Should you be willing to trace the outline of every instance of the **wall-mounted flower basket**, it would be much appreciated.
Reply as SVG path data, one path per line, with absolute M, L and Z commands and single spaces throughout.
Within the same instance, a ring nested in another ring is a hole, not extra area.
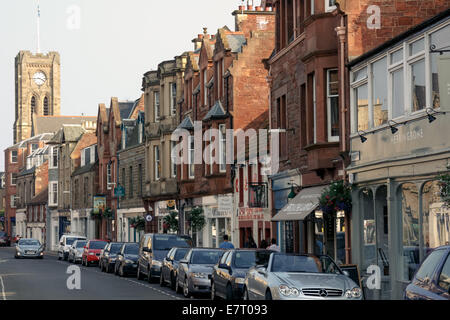
M 178 214 L 176 211 L 172 211 L 166 216 L 165 216 L 163 222 L 164 220 L 163 226 L 164 230 L 175 232 L 179 231 L 178 230 Z
M 449 206 L 450 208 L 450 174 L 444 174 L 437 177 L 440 187 L 440 195 L 442 200 L 448 208 Z
M 131 228 L 135 228 L 137 231 L 141 231 L 145 229 L 145 219 L 142 217 L 138 216 L 138 217 L 129 219 L 129 223 Z
M 347 213 L 351 211 L 352 206 L 351 189 L 343 180 L 339 180 L 331 183 L 323 192 L 319 200 L 319 204 L 322 211 L 326 214 L 332 214 L 339 211 L 343 211 Z

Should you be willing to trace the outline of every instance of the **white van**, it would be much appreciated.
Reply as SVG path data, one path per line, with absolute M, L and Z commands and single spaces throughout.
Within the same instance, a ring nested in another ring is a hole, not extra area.
M 62 235 L 59 242 L 58 253 L 58 260 L 62 259 L 67 260 L 68 258 L 70 248 L 74 241 L 79 240 L 87 240 L 87 238 L 82 236 L 70 235 Z

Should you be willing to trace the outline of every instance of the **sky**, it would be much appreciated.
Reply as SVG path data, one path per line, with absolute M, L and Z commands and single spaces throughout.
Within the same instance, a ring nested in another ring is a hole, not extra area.
M 226 25 L 234 31 L 234 17 L 231 13 L 241 4 L 242 0 L 161 0 L 40 0 L 40 44 L 41 52 L 58 51 L 61 57 L 61 115 L 96 115 L 99 102 L 109 106 L 111 97 L 117 97 L 121 100 L 137 100 L 141 94 L 142 77 L 145 72 L 156 69 L 160 62 L 172 59 L 183 52 L 193 50 L 192 39 L 203 32 L 203 27 L 208 27 L 208 33 L 215 34 L 217 29 Z M 13 144 L 13 134 L 15 99 L 14 76 L 14 58 L 20 50 L 37 51 L 37 0 L 2 0 L 0 14 L 0 106 L 2 110 L 0 120 L 0 171 L 4 170 L 4 149 Z M 255 6 L 261 1 L 254 1 Z

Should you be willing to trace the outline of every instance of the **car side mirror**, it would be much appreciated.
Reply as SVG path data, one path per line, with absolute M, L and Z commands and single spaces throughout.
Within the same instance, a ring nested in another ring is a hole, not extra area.
M 60 245 L 64 245 L 63 242 L 60 242 Z
M 257 268 L 257 272 L 262 275 L 265 276 L 267 276 L 267 269 L 263 266 L 258 266 Z

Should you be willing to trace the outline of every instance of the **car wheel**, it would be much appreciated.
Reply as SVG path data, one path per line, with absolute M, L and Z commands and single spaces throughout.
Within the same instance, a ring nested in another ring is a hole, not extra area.
M 176 286 L 175 282 L 175 278 L 173 272 L 171 272 L 171 282 L 170 286 L 173 291 L 175 288 L 175 284 Z
M 165 286 L 165 281 L 163 276 L 163 272 L 161 271 L 160 277 L 160 281 L 158 282 L 160 282 L 160 286 L 163 287 Z
M 188 279 L 186 278 L 185 278 L 183 286 L 183 294 L 186 298 L 190 298 L 191 295 L 189 291 Z
M 118 268 L 116 263 L 114 270 L 115 269 L 115 271 L 114 271 L 115 275 L 118 275 Z
M 247 300 L 246 301 L 250 300 L 249 297 L 248 291 L 246 286 L 245 288 L 244 286 L 243 300 Z
M 265 296 L 265 300 L 272 300 L 272 296 L 270 290 L 271 289 L 267 289 Z
M 233 294 L 232 287 L 230 283 L 228 283 L 226 289 L 226 300 L 233 300 Z
M 120 277 L 124 277 L 123 265 L 122 264 L 119 268 L 119 272 L 118 272 Z
M 61 257 L 58 252 L 58 260 L 61 260 Z
M 137 279 L 139 280 L 143 280 L 144 276 L 143 278 L 140 268 L 140 264 L 138 264 L 137 275 Z
M 148 271 L 147 278 L 149 279 L 147 279 L 149 283 L 153 283 L 153 280 L 150 266 L 148 266 Z
M 215 284 L 216 283 L 212 282 L 211 287 L 211 300 L 218 300 L 218 298 L 216 294 L 216 291 Z

